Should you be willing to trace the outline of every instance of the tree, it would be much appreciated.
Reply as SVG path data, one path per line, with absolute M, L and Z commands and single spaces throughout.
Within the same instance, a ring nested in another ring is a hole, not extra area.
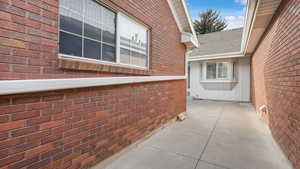
M 225 20 L 221 18 L 219 12 L 215 10 L 211 9 L 207 9 L 207 10 L 199 14 L 199 19 L 195 21 L 194 22 L 194 28 L 197 34 L 204 34 L 208 33 L 221 31 L 225 29 L 227 26 L 227 24 Z

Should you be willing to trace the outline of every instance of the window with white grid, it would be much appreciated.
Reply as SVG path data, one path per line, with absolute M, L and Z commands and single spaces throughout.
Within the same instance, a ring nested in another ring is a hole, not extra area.
M 144 68 L 148 68 L 149 52 L 149 40 L 148 36 L 149 32 L 148 28 L 139 23 L 122 13 L 114 10 L 112 10 L 94 0 L 60 0 L 60 24 L 59 47 L 59 53 L 64 56 L 78 57 L 82 58 L 115 63 Z

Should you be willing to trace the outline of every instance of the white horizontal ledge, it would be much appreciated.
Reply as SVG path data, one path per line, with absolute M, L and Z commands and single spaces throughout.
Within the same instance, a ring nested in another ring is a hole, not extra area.
M 0 95 L 20 94 L 23 93 L 37 92 L 68 89 L 79 88 L 92 87 L 105 86 L 114 85 L 129 84 L 140 83 L 151 82 L 162 81 L 181 80 L 187 78 L 184 76 L 134 76 L 130 77 L 113 77 L 85 78 L 81 78 L 59 79 L 48 79 L 26 80 L 8 80 L 0 81 Z
M 242 53 L 225 53 L 223 54 L 215 54 L 211 55 L 195 56 L 191 57 L 191 55 L 188 59 L 188 62 L 197 61 L 207 60 L 220 59 L 233 58 L 237 58 L 246 57 L 249 55 L 245 55 Z

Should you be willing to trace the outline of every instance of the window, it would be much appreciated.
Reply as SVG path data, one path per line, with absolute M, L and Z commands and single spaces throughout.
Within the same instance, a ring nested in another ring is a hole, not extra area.
M 148 29 L 135 21 L 119 12 L 115 12 L 105 7 L 93 0 L 60 0 L 60 22 L 59 53 L 64 56 L 71 57 L 77 57 L 103 61 L 127 65 L 131 65 L 144 68 L 148 67 L 148 59 L 149 55 L 148 48 L 149 43 L 148 34 Z
M 228 75 L 229 64 L 225 62 L 220 62 L 218 63 L 207 63 L 206 66 L 206 79 L 209 80 L 223 79 L 227 79 L 229 78 Z
M 206 74 L 207 72 L 206 78 L 209 79 L 216 79 L 216 73 L 217 75 L 216 69 L 216 65 L 218 64 L 214 63 L 208 63 L 207 66 L 207 70 Z
M 228 76 L 228 67 L 226 63 L 218 63 L 217 65 L 218 69 L 217 74 L 218 72 L 218 79 L 227 79 L 228 78 L 227 74 Z
M 130 64 L 138 66 L 146 67 L 148 63 L 148 31 L 145 27 L 138 24 L 134 21 L 128 17 L 124 15 L 119 15 L 119 25 L 121 29 L 120 30 L 120 59 L 121 63 Z

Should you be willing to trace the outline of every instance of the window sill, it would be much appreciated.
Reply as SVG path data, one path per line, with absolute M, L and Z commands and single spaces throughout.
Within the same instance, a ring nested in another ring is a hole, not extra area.
M 74 70 L 90 71 L 101 72 L 118 73 L 122 74 L 143 75 L 150 75 L 150 71 L 148 69 L 144 68 L 127 65 L 120 64 L 94 60 L 85 59 L 85 58 L 70 57 L 62 55 L 59 55 L 59 68 L 63 69 Z
M 200 81 L 201 86 L 206 90 L 232 90 L 238 83 L 238 81 L 232 81 L 229 80 L 225 81 Z
M 236 83 L 239 81 L 235 80 L 204 80 L 200 81 L 200 83 Z

